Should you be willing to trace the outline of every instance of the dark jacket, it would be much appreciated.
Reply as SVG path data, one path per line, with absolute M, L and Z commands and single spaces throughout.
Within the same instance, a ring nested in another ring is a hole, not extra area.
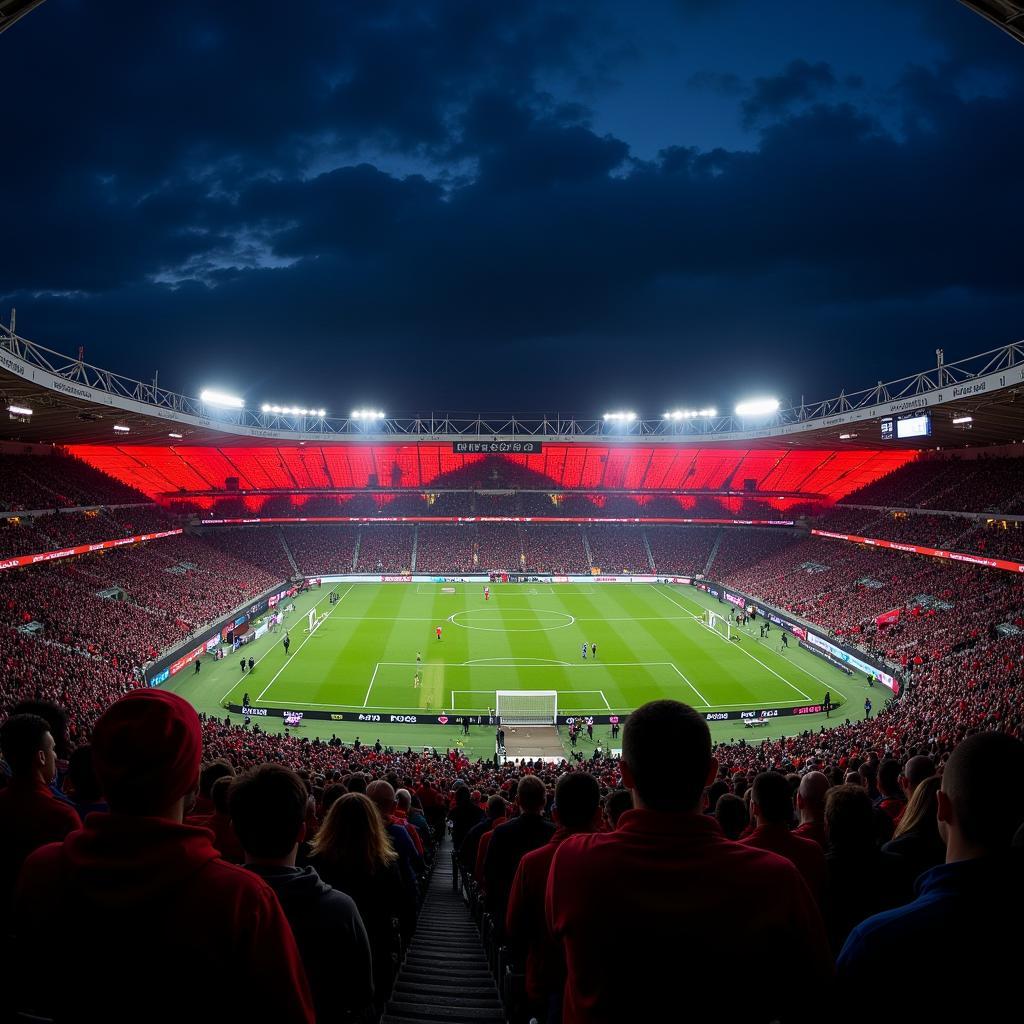
M 894 863 L 899 877 L 898 882 L 903 898 L 902 902 L 908 902 L 914 898 L 916 893 L 915 884 L 920 875 L 934 867 L 945 862 L 946 850 L 934 822 L 929 822 L 919 831 L 909 832 L 886 843 L 882 848 L 882 852 L 895 858 Z
M 493 831 L 484 865 L 485 891 L 487 909 L 492 913 L 496 926 L 503 930 L 506 917 L 507 904 L 513 881 L 521 859 L 527 853 L 548 843 L 556 831 L 555 825 L 536 814 L 524 814 L 497 826 Z
M 324 883 L 312 867 L 271 867 L 249 864 L 246 868 L 263 878 L 276 893 L 294 934 L 312 992 L 318 1020 L 326 1024 L 343 1020 L 347 1014 L 357 1014 L 371 1005 L 373 996 L 372 960 L 367 932 L 353 898 Z

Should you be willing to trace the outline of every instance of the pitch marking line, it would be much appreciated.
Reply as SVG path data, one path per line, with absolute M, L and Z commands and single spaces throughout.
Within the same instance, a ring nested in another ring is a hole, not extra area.
M 273 652 L 277 645 L 274 643 L 254 662 L 256 667 L 268 656 Z M 219 703 L 222 705 L 229 695 L 236 689 L 238 684 L 236 683 L 222 697 Z M 313 608 L 318 608 L 324 601 L 329 599 L 330 594 L 328 593 L 315 604 Z
M 741 646 L 736 646 L 742 653 L 756 662 L 806 699 L 809 703 L 813 703 L 813 699 L 780 674 Z M 675 605 L 690 614 L 692 619 L 702 625 L 700 618 L 669 595 L 658 589 L 654 584 L 649 584 L 655 591 Z M 712 630 L 715 635 L 719 636 L 724 642 L 729 643 L 722 635 Z
M 692 683 L 684 673 L 676 666 L 672 663 L 666 663 L 671 665 L 671 666 L 690 688 L 701 700 L 706 708 L 710 708 L 711 705 L 704 696 Z
M 304 646 L 316 633 L 310 633 L 301 641 L 296 649 L 295 654 L 288 658 L 286 660 L 272 678 L 265 688 L 259 695 L 254 703 L 259 703 L 265 694 L 271 687 L 290 662 L 291 657 L 296 657 Z M 344 599 L 352 590 L 355 584 L 351 584 L 344 594 L 341 595 L 334 607 L 337 608 Z M 330 618 L 333 613 L 333 609 L 325 615 L 322 625 Z M 318 601 L 317 608 L 321 602 Z

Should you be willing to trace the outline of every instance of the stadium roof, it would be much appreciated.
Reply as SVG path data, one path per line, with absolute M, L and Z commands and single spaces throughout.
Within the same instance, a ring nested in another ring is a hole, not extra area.
M 360 420 L 210 408 L 200 400 L 119 375 L 35 344 L 0 325 L 0 418 L 0 436 L 15 441 L 58 444 L 267 445 L 308 443 L 521 441 L 675 445 L 709 447 L 780 448 L 784 446 L 820 449 L 898 447 L 918 449 L 1004 444 L 1024 441 L 1024 342 L 1018 342 L 952 363 L 943 363 L 941 352 L 936 366 L 920 373 L 826 400 L 783 409 L 767 418 L 749 422 L 732 416 L 680 420 L 638 418 L 628 424 L 548 414 L 535 416 L 431 414 L 389 418 L 372 424 Z M 882 440 L 882 420 L 926 413 L 931 414 L 931 435 Z M 30 417 L 5 412 L 10 404 L 32 409 Z
M 1024 43 L 1024 5 L 1016 0 L 960 0 L 964 5 L 978 13 L 1011 35 L 1019 41 Z
M 0 32 L 10 27 L 18 20 L 33 9 L 42 4 L 45 0 L 0 0 Z

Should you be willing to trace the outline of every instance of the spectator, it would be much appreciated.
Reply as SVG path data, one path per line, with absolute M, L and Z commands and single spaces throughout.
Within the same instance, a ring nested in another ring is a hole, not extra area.
M 732 793 L 724 793 L 718 800 L 715 806 L 715 817 L 724 835 L 730 840 L 738 841 L 747 829 L 750 821 L 746 801 Z
M 506 915 L 506 934 L 515 951 L 526 950 L 526 991 L 533 1010 L 543 1018 L 557 1019 L 557 1010 L 565 980 L 565 968 L 561 949 L 549 938 L 545 920 L 545 895 L 550 865 L 557 849 L 568 836 L 594 832 L 599 822 L 600 788 L 595 778 L 583 771 L 561 775 L 556 785 L 552 813 L 557 829 L 547 844 L 525 854 L 520 861 L 511 887 Z M 552 999 L 556 1006 L 548 1007 Z
M 242 864 L 245 860 L 245 852 L 236 834 L 229 810 L 228 796 L 235 777 L 233 770 L 231 775 L 223 775 L 214 781 L 210 790 L 210 794 L 213 810 L 210 815 L 189 816 L 188 824 L 209 829 L 213 834 L 213 844 L 223 859 L 235 864 Z
M 459 850 L 469 830 L 483 818 L 483 813 L 478 805 L 472 801 L 470 789 L 463 785 L 454 789 L 454 807 L 450 816 L 451 820 L 451 831 L 454 850 Z
M 796 869 L 783 858 L 727 840 L 701 809 L 702 791 L 717 775 L 707 723 L 692 708 L 671 700 L 651 702 L 631 714 L 625 725 L 621 769 L 625 785 L 632 791 L 635 809 L 624 813 L 615 832 L 571 837 L 556 852 L 548 879 L 546 914 L 551 934 L 563 944 L 567 965 L 563 1020 L 568 1024 L 584 1021 L 659 1019 L 664 1007 L 664 986 L 623 984 L 627 978 L 672 979 L 675 990 L 700 985 L 705 991 L 724 992 L 735 983 L 735 966 L 723 949 L 758 949 L 758 975 L 780 983 L 757 988 L 756 1005 L 735 1016 L 767 1020 L 790 1007 L 795 1013 L 808 1004 L 808 997 L 831 973 L 831 960 L 823 954 L 824 934 L 818 910 Z M 617 893 L 618 931 L 629 939 L 618 946 L 614 971 L 609 970 L 603 911 L 609 892 Z M 793 964 L 801 964 L 801 985 L 795 988 L 781 982 L 791 974 Z
M 886 814 L 894 823 L 898 821 L 906 806 L 900 782 L 902 773 L 899 762 L 890 758 L 883 761 L 879 767 L 878 776 L 879 797 L 875 805 Z
M 267 763 L 232 781 L 218 780 L 214 792 L 222 785 L 229 786 L 229 814 L 245 853 L 245 866 L 267 882 L 277 895 L 294 934 L 311 987 L 318 1021 L 342 1021 L 371 1007 L 373 995 L 371 956 L 368 936 L 353 899 L 322 882 L 313 866 L 295 867 L 297 852 L 306 835 L 307 789 L 296 773 L 281 766 Z
M 204 831 L 181 824 L 186 798 L 198 785 L 202 737 L 198 716 L 185 700 L 167 691 L 145 689 L 121 697 L 101 716 L 93 735 L 94 766 L 111 813 L 90 815 L 86 827 L 35 852 L 25 863 L 16 893 L 14 927 L 19 958 L 19 1009 L 71 1021 L 137 1021 L 142 1006 L 149 1021 L 180 1021 L 193 1016 L 198 1005 L 207 1019 L 314 1021 L 310 992 L 291 930 L 272 889 L 256 876 L 220 859 Z M 89 941 L 78 943 L 74 957 L 63 958 L 59 973 L 36 952 L 47 945 L 55 919 L 89 920 Z M 117 986 L 96 983 L 110 973 L 112 955 L 116 955 Z
M 825 857 L 821 847 L 811 839 L 795 835 L 790 831 L 793 815 L 793 808 L 788 780 L 778 772 L 763 772 L 755 778 L 751 792 L 751 814 L 756 824 L 754 831 L 741 841 L 746 845 L 776 853 L 786 858 L 797 868 L 815 899 L 820 902 L 824 894 L 825 874 Z
M 510 890 L 521 858 L 530 851 L 542 846 L 550 840 L 556 831 L 555 825 L 542 817 L 546 805 L 547 793 L 544 783 L 534 775 L 528 775 L 519 781 L 516 794 L 516 805 L 519 811 L 518 816 L 496 827 L 492 832 L 483 867 L 484 872 L 486 905 L 499 929 L 503 929 Z
M 622 814 L 633 807 L 632 795 L 628 789 L 615 789 L 605 797 L 603 813 L 607 831 L 614 831 Z
M 69 803 L 57 798 L 50 788 L 56 774 L 56 758 L 54 738 L 45 719 L 35 714 L 17 714 L 7 719 L 0 728 L 0 748 L 11 772 L 9 782 L 0 792 L 0 927 L 7 921 L 11 899 L 19 872 L 25 860 L 33 851 L 46 844 L 58 841 L 82 825 L 79 816 Z
M 828 873 L 825 918 L 831 948 L 837 954 L 853 926 L 872 914 L 892 906 L 898 901 L 899 884 L 898 865 L 893 857 L 881 854 L 876 845 L 876 827 L 874 811 L 868 792 L 860 785 L 845 784 L 830 790 L 826 799 L 825 820 L 828 848 L 826 859 Z
M 468 831 L 457 853 L 463 872 L 476 878 L 479 884 L 482 880 L 482 855 L 478 858 L 482 844 L 482 837 L 507 819 L 507 803 L 501 795 L 494 794 L 488 798 L 485 815 L 481 820 Z M 487 844 L 483 844 L 483 850 L 486 851 Z
M 939 778 L 934 776 L 918 786 L 896 828 L 894 838 L 882 847 L 882 852 L 894 857 L 902 879 L 904 897 L 908 901 L 914 897 L 914 884 L 917 878 L 926 871 L 944 862 L 945 858 L 945 844 L 939 832 L 937 817 Z
M 799 823 L 793 833 L 799 837 L 814 840 L 823 850 L 826 846 L 826 836 L 824 822 L 825 802 L 829 786 L 828 778 L 820 771 L 810 771 L 801 778 L 796 797 L 796 805 Z
M 368 934 L 372 955 L 374 989 L 378 1008 L 389 997 L 402 946 L 402 921 L 408 927 L 415 915 L 408 892 L 403 882 L 396 853 L 373 801 L 361 793 L 348 792 L 333 804 L 312 844 L 311 862 L 320 877 L 335 889 L 349 895 L 355 902 Z
M 415 833 L 415 829 L 395 820 L 393 813 L 396 805 L 394 788 L 386 781 L 381 779 L 368 783 L 365 793 L 373 802 L 381 816 L 384 826 L 399 857 L 399 861 L 406 884 L 414 901 L 417 893 L 417 880 L 424 870 L 423 860 L 415 845 L 418 840 L 418 836 L 414 839 L 410 832 Z
M 917 898 L 908 905 L 874 916 L 854 929 L 838 957 L 841 978 L 870 985 L 872 993 L 896 1015 L 911 1012 L 914 1019 L 947 1019 L 961 994 L 957 979 L 965 984 L 991 978 L 1010 980 L 1019 969 L 1019 943 L 1015 940 L 1024 908 L 1018 856 L 1011 851 L 1012 838 L 1024 819 L 1024 791 L 1018 783 L 1024 775 L 1024 744 L 1008 735 L 990 732 L 971 735 L 956 748 L 946 765 L 937 796 L 939 828 L 946 842 L 946 862 L 928 871 L 920 879 Z M 935 968 L 935 938 L 941 937 L 942 960 L 956 975 L 946 983 L 939 979 L 927 986 L 906 986 L 904 978 L 924 977 Z

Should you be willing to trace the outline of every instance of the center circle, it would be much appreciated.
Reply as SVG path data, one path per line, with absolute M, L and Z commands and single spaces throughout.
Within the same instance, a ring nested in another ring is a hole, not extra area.
M 550 631 L 568 627 L 575 623 L 575 617 L 567 613 L 554 610 L 544 610 L 535 612 L 531 609 L 469 609 L 454 613 L 447 618 L 451 624 L 462 628 L 496 632 L 517 632 Z M 489 616 L 485 621 L 494 621 L 494 614 L 502 615 L 501 624 L 491 625 L 478 625 L 460 620 L 461 617 L 474 616 Z M 551 624 L 537 623 L 537 616 L 545 617 L 556 616 L 566 621 L 558 621 Z M 514 612 L 518 611 L 532 613 L 525 616 L 508 615 L 509 611 Z M 505 623 L 517 623 L 532 623 L 527 626 L 506 625 Z

